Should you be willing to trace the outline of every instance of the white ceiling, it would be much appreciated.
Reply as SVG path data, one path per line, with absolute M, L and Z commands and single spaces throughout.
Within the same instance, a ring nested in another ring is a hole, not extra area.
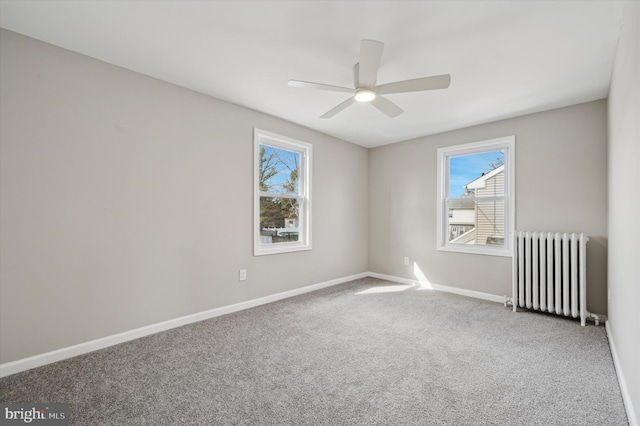
M 0 1 L 0 27 L 240 105 L 276 116 L 366 147 L 372 147 L 515 116 L 600 99 L 607 96 L 624 5 L 618 1 L 154 1 Z M 358 61 L 361 38 L 385 42 L 377 84 L 449 73 L 453 82 L 447 90 L 387 95 L 406 112 L 392 120 L 369 104 L 355 104 L 331 119 L 323 120 L 318 117 L 347 98 L 348 94 L 287 87 L 287 80 L 295 79 L 352 87 L 352 67 Z

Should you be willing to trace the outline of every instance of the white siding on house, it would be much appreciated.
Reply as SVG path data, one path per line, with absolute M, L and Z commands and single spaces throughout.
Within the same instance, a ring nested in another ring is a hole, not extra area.
M 476 244 L 492 244 L 486 240 L 490 237 L 495 237 L 504 239 L 504 201 L 494 200 L 489 201 L 477 201 L 476 226 Z M 504 166 L 501 166 L 499 171 L 484 181 L 484 187 L 477 187 L 476 192 L 476 197 L 500 197 L 504 196 Z M 501 243 L 501 241 L 496 242 Z
M 502 244 L 503 241 L 499 240 L 500 238 L 504 239 L 504 201 L 479 201 L 477 204 L 476 227 L 476 244 Z M 488 241 L 488 237 L 493 237 L 494 241 Z
M 449 207 L 448 211 L 449 217 L 448 223 L 449 223 L 448 241 L 452 241 L 475 227 L 475 202 L 467 196 L 462 196 L 449 200 Z
M 450 213 L 449 224 L 452 225 L 475 225 L 475 213 L 473 208 L 470 209 L 450 209 Z

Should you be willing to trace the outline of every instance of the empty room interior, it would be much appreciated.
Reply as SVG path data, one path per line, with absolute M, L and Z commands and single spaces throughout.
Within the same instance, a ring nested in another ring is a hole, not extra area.
M 640 396 L 640 2 L 634 1 L 397 1 L 290 1 L 1 1 L 0 6 L 0 400 L 3 424 L 124 424 L 214 424 L 639 425 Z

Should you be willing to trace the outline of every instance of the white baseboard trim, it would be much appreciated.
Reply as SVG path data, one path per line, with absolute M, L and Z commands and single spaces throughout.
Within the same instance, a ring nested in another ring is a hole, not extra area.
M 422 283 L 418 280 L 413 280 L 405 278 L 382 274 L 370 272 L 369 271 L 368 276 L 409 285 L 418 285 L 424 288 L 430 288 L 435 290 L 447 292 L 495 302 L 504 304 L 505 300 L 505 296 L 501 296 L 487 293 L 469 290 L 437 284 L 427 283 Z M 604 324 L 607 320 L 607 316 L 602 314 L 592 313 L 599 317 L 600 324 Z M 521 310 L 525 308 L 517 308 Z
M 608 320 L 605 324 L 606 333 L 609 341 L 609 344 L 616 373 L 619 383 L 626 412 L 629 423 L 630 426 L 638 426 L 639 424 L 634 409 L 631 398 L 629 394 L 625 379 L 620 365 L 618 356 L 609 321 Z
M 189 324 L 258 306 L 310 292 L 362 278 L 367 278 L 370 274 L 365 272 L 303 287 L 239 303 L 209 310 L 173 319 L 90 341 L 52 351 L 15 361 L 0 364 L 0 377 L 7 376 L 90 352 L 153 334 Z
M 430 288 L 435 290 L 457 294 L 479 299 L 487 300 L 500 303 L 504 303 L 506 297 L 486 293 L 442 285 L 430 283 L 421 283 L 420 281 L 394 276 L 370 272 L 369 271 L 368 276 L 404 284 L 413 285 L 418 285 L 424 288 Z

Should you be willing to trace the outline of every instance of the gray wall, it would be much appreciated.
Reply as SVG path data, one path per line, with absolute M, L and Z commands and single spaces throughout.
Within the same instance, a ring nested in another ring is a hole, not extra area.
M 588 307 L 593 312 L 606 314 L 607 244 L 607 147 L 606 102 L 602 100 L 487 124 L 371 149 L 369 160 L 369 242 L 369 271 L 414 279 L 414 262 L 431 283 L 500 295 L 511 295 L 511 258 L 436 251 L 437 148 L 512 135 L 516 136 L 515 150 L 516 196 L 516 230 L 584 232 L 590 236 L 587 253 Z M 403 256 L 411 258 L 410 266 L 403 266 Z
M 617 351 L 621 372 L 638 422 L 640 413 L 640 233 L 639 219 L 640 205 L 640 84 L 638 80 L 640 73 L 640 3 L 627 2 L 625 16 L 619 41 L 610 90 L 609 107 L 609 236 L 610 240 L 609 257 L 609 330 Z
M 0 172 L 0 227 L 1 237 L 0 292 L 0 364 L 194 313 L 367 271 L 368 150 L 295 125 L 3 30 L 0 34 Z M 313 143 L 313 251 L 257 257 L 252 256 L 253 127 Z M 249 281 L 238 283 L 238 269 L 247 268 Z

